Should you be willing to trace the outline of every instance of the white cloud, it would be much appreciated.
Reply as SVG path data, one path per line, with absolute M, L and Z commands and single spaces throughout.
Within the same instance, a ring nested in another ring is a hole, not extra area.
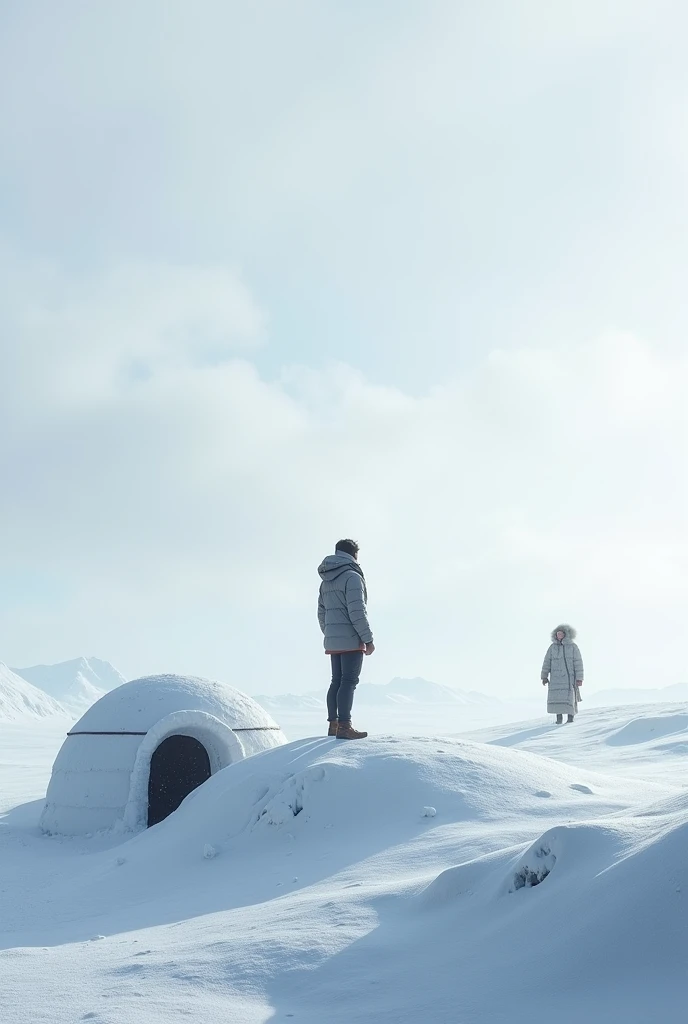
M 44 267 L 29 290 L 25 280 L 17 293 L 17 272 L 6 274 L 3 304 L 9 315 L 5 323 L 5 340 L 0 352 L 0 372 L 14 386 L 8 397 L 24 401 L 39 397 L 42 405 L 72 408 L 76 405 L 99 403 L 118 394 L 125 395 L 132 381 L 144 380 L 185 367 L 221 363 L 238 350 L 254 347 L 261 335 L 265 321 L 242 282 L 230 268 L 138 264 L 121 266 L 105 275 L 92 274 L 76 280 Z
M 303 657 L 316 673 L 318 638 L 312 619 L 316 563 L 340 534 L 358 535 L 371 583 L 372 605 L 383 640 L 378 669 L 402 672 L 409 666 L 450 679 L 476 670 L 489 655 L 490 679 L 470 681 L 503 690 L 511 657 L 515 685 L 523 683 L 526 652 L 539 647 L 548 618 L 582 616 L 600 639 L 617 614 L 662 622 L 686 596 L 688 556 L 683 538 L 687 499 L 683 471 L 687 438 L 683 394 L 688 384 L 688 365 L 627 334 L 544 350 L 498 351 L 465 373 L 418 398 L 377 385 L 344 364 L 319 371 L 290 367 L 279 381 L 263 380 L 253 364 L 232 354 L 231 344 L 253 338 L 264 320 L 254 301 L 228 270 L 163 272 L 140 266 L 136 272 L 94 280 L 87 301 L 56 302 L 35 283 L 27 309 L 16 310 L 14 338 L 0 347 L 4 393 L 22 397 L 20 418 L 4 404 L 0 465 L 6 496 L 0 508 L 4 568 L 19 566 L 68 582 L 69 599 L 35 638 L 25 607 L 7 611 L 12 661 L 38 641 L 42 658 L 68 640 L 72 649 L 95 648 L 124 662 L 198 659 L 197 671 L 226 672 L 236 663 L 264 689 L 298 685 Z M 197 318 L 203 332 L 227 340 L 220 361 L 197 360 L 196 338 L 185 331 Z M 42 389 L 32 391 L 25 372 L 46 358 Z M 122 375 L 128 360 L 145 355 L 150 373 Z M 271 688 L 265 678 L 284 654 L 289 664 Z M 165 626 L 178 619 L 193 623 L 185 636 Z M 251 654 L 237 653 L 237 629 Z
M 598 672 L 640 682 L 644 664 L 673 669 L 668 638 L 681 622 L 684 570 L 686 336 L 684 138 L 681 115 L 688 86 L 680 29 L 686 13 L 620 0 L 564 6 L 543 3 L 331 5 L 301 0 L 289 5 L 128 3 L 62 12 L 42 1 L 7 20 L 0 38 L 0 117 L 8 252 L 0 258 L 0 524 L 3 540 L 0 657 L 17 662 L 72 655 L 86 647 L 121 661 L 125 672 L 161 666 L 241 676 L 262 690 L 309 684 L 323 672 L 312 613 L 316 563 L 339 533 L 360 535 L 380 645 L 372 670 L 379 678 L 413 671 L 502 690 L 525 684 L 553 617 L 577 618 Z M 607 639 L 614 629 L 633 634 L 633 652 Z

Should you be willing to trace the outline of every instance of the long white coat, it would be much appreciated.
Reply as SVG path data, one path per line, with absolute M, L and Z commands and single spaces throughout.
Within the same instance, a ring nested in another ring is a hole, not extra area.
M 579 648 L 573 641 L 576 635 L 576 630 L 566 624 L 561 624 L 552 631 L 552 642 L 545 656 L 542 667 L 541 678 L 548 683 L 547 711 L 551 714 L 558 714 L 576 715 L 578 708 L 578 691 L 575 682 L 583 681 L 584 675 L 583 661 Z M 563 641 L 558 641 L 556 637 L 558 630 L 565 633 Z

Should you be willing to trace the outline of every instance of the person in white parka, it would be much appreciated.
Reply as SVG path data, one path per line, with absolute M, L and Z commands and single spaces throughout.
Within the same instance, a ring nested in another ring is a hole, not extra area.
M 583 684 L 584 673 L 582 657 L 579 648 L 574 642 L 577 631 L 567 624 L 561 624 L 552 631 L 551 638 L 552 642 L 545 656 L 541 673 L 542 684 L 549 687 L 548 691 L 547 712 L 556 715 L 557 724 L 563 724 L 563 714 L 567 714 L 567 723 L 573 722 L 580 698 L 579 687 Z

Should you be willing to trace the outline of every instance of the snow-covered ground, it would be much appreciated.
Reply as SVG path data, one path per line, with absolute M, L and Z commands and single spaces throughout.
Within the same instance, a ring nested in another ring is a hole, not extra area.
M 354 725 L 373 734 L 420 735 L 437 732 L 457 734 L 497 725 L 502 725 L 542 715 L 544 707 L 541 692 L 533 701 L 501 702 L 464 704 L 458 703 L 435 704 L 413 703 L 396 703 L 386 706 L 360 700 L 357 692 L 353 713 Z M 325 703 L 307 703 L 305 698 L 295 699 L 291 704 L 285 697 L 276 702 L 255 697 L 282 726 L 289 739 L 305 738 L 317 735 L 327 730 L 327 715 Z M 369 689 L 378 689 L 370 685 Z
M 493 725 L 467 737 L 447 736 L 448 728 L 420 728 L 415 736 L 380 734 L 358 744 L 307 737 L 233 765 L 194 792 L 172 817 L 134 838 L 57 839 L 39 835 L 36 825 L 51 765 L 64 733 L 55 719 L 0 723 L 0 1018 L 18 1024 L 89 1022 L 145 1024 L 190 1019 L 206 1024 L 260 1024 L 291 1020 L 306 1024 L 495 1024 L 555 1020 L 558 1024 L 684 1022 L 688 1003 L 688 772 L 688 704 L 585 710 L 572 726 L 556 727 L 543 718 L 515 726 Z

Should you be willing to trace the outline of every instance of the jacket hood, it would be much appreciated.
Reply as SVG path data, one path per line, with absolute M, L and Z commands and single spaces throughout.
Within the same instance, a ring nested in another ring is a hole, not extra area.
M 552 631 L 551 636 L 552 642 L 557 642 L 556 633 L 559 631 L 563 631 L 565 635 L 563 642 L 571 642 L 577 637 L 577 630 L 568 624 L 558 624 Z
M 346 571 L 353 571 L 363 577 L 363 571 L 353 557 L 343 552 L 336 552 L 335 554 L 329 555 L 323 560 L 318 569 L 318 573 L 323 581 L 332 581 Z

